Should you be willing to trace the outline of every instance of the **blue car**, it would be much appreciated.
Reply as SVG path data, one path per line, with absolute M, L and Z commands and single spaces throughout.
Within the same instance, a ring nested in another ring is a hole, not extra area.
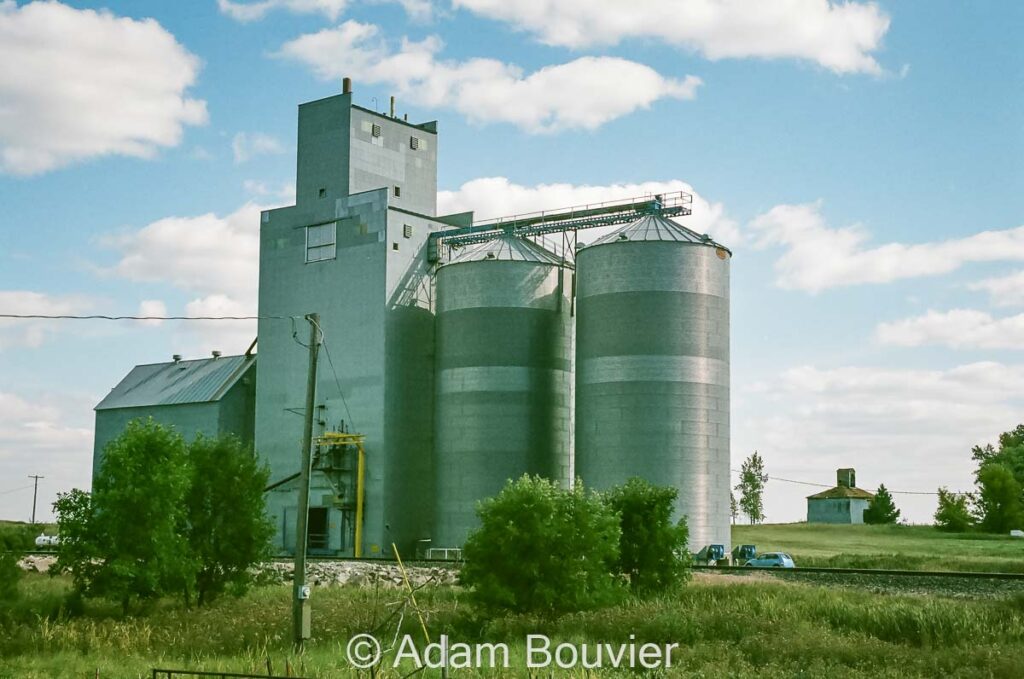
M 792 558 L 788 554 L 777 552 L 766 553 L 759 556 L 746 562 L 745 566 L 763 568 L 795 568 L 795 564 Z

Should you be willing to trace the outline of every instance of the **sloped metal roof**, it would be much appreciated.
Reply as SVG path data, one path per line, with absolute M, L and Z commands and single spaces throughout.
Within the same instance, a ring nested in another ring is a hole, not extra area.
M 94 409 L 101 410 L 151 406 L 211 402 L 218 401 L 255 363 L 256 357 L 243 355 L 172 362 L 136 366 Z
M 807 499 L 841 499 L 845 498 L 856 499 L 871 499 L 875 496 L 866 490 L 840 485 L 813 495 L 809 495 Z
M 506 261 L 519 261 L 561 265 L 563 261 L 558 255 L 531 241 L 512 234 L 503 234 L 493 239 L 485 242 L 468 245 L 461 248 L 448 264 L 491 260 Z
M 603 244 L 624 241 L 634 242 L 642 241 L 683 242 L 721 247 L 725 247 L 712 240 L 709 236 L 699 234 L 661 215 L 645 215 L 635 221 L 625 225 L 592 243 L 588 247 Z

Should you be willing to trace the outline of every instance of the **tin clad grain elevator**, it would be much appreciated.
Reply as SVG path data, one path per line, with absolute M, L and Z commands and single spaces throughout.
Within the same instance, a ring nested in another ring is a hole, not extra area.
M 729 250 L 673 221 L 690 214 L 691 194 L 678 192 L 475 222 L 472 213 L 437 216 L 438 129 L 435 122 L 416 124 L 357 106 L 347 85 L 342 94 L 299 105 L 296 205 L 262 212 L 260 225 L 259 334 L 255 437 L 256 450 L 272 467 L 268 509 L 277 527 L 276 547 L 286 553 L 295 543 L 296 486 L 305 410 L 307 313 L 319 312 L 324 339 L 316 381 L 313 465 L 308 543 L 313 554 L 388 556 L 392 542 L 409 555 L 424 547 L 459 548 L 476 525 L 475 504 L 522 474 L 538 474 L 567 485 L 578 475 L 589 486 L 604 489 L 638 475 L 680 489 L 676 515 L 689 517 L 691 548 L 729 541 Z M 326 443 L 338 432 L 358 435 L 364 450 L 365 480 L 358 495 L 354 458 L 345 450 Z M 581 249 L 576 236 L 600 226 L 619 229 Z M 356 496 L 364 497 L 361 550 L 355 550 Z
M 426 258 L 429 233 L 470 222 L 471 215 L 436 217 L 438 136 L 435 122 L 416 124 L 354 105 L 351 90 L 298 106 L 296 205 L 262 212 L 260 228 L 259 342 L 256 408 L 256 450 L 271 466 L 271 481 L 278 484 L 268 494 L 268 509 L 277 528 L 276 548 L 288 552 L 295 543 L 296 484 L 285 481 L 298 471 L 304 414 L 308 329 L 302 315 L 319 312 L 324 338 L 317 376 L 313 437 L 343 431 L 365 435 L 365 491 L 362 553 L 367 556 L 388 556 L 393 542 L 406 554 L 420 541 L 431 535 L 433 519 L 434 332 L 432 267 Z M 356 497 L 354 459 L 340 450 L 315 450 L 310 495 L 309 552 L 354 556 Z
M 577 254 L 576 470 L 586 484 L 603 490 L 637 475 L 657 484 L 675 486 L 679 491 L 675 516 L 687 515 L 691 547 L 723 543 L 730 550 L 729 395 L 729 250 L 660 215 L 654 214 L 642 217 L 587 246 Z
M 508 479 L 527 474 L 549 477 L 567 486 L 571 478 L 572 394 L 572 362 L 571 271 L 559 256 L 530 241 L 509 233 L 463 248 L 437 271 L 437 379 L 435 463 L 436 487 L 434 545 L 460 546 L 477 523 L 474 506 L 478 500 L 498 494 Z

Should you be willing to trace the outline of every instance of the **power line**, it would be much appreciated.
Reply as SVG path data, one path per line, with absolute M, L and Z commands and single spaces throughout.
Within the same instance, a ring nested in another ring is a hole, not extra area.
M 778 477 L 768 476 L 769 480 L 823 488 L 832 488 L 832 485 L 814 482 L 789 479 Z M 889 493 L 893 494 L 912 495 L 924 495 L 937 496 L 938 492 L 924 491 L 911 491 L 893 490 L 887 489 Z M 732 472 L 739 473 L 743 473 L 739 469 L 731 469 Z
M 358 430 L 352 418 L 346 398 L 337 372 L 334 365 L 326 340 L 326 336 L 321 326 L 317 323 L 311 320 L 316 326 L 320 334 L 321 341 L 321 345 L 328 360 L 329 367 L 331 368 L 332 373 L 346 412 L 347 421 L 351 426 L 353 430 Z
M 33 314 L 0 314 L 0 318 L 26 320 L 107 320 L 111 321 L 134 320 L 147 320 L 170 321 L 174 320 L 187 321 L 223 321 L 227 320 L 236 321 L 240 320 L 285 319 L 291 318 L 286 316 L 263 316 L 259 315 L 245 316 L 142 316 L 124 315 L 120 316 L 104 315 L 55 315 Z
M 9 495 L 12 493 L 16 493 L 19 491 L 28 491 L 35 484 L 29 483 L 28 485 L 24 485 L 8 491 L 0 491 L 0 495 Z

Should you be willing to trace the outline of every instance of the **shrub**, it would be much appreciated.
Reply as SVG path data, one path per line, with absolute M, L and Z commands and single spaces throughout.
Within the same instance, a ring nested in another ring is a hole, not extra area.
M 27 551 L 35 549 L 34 540 L 37 534 L 42 531 L 43 526 L 39 524 L 34 525 L 30 524 L 14 523 L 0 524 L 0 551 L 13 551 L 18 552 Z
M 498 496 L 480 502 L 477 511 L 481 526 L 469 536 L 464 546 L 465 565 L 460 573 L 463 584 L 472 587 L 473 601 L 484 611 L 532 612 L 550 615 L 593 608 L 613 601 L 620 590 L 612 571 L 618 559 L 620 531 L 618 516 L 595 493 L 585 490 L 578 480 L 573 490 L 562 489 L 556 483 L 537 477 L 524 477 L 508 483 Z
M 269 556 L 269 542 L 274 530 L 265 515 L 264 492 L 270 470 L 259 464 L 253 452 L 245 447 L 237 437 L 225 436 L 216 439 L 199 437 L 188 446 L 191 474 L 190 486 L 186 496 L 189 550 L 197 568 L 195 585 L 198 605 L 203 605 L 226 591 L 243 594 L 252 579 L 247 568 Z
M 617 571 L 627 576 L 632 590 L 639 594 L 652 594 L 669 589 L 684 581 L 689 572 L 690 556 L 687 550 L 688 530 L 685 517 L 674 525 L 671 520 L 678 491 L 674 488 L 656 486 L 641 478 L 632 478 L 625 484 L 609 491 L 605 497 L 607 505 L 620 516 L 621 535 Z
M 22 570 L 17 563 L 17 556 L 12 552 L 0 552 L 0 602 L 7 603 L 12 602 L 17 599 L 19 594 L 18 583 L 23 574 Z

